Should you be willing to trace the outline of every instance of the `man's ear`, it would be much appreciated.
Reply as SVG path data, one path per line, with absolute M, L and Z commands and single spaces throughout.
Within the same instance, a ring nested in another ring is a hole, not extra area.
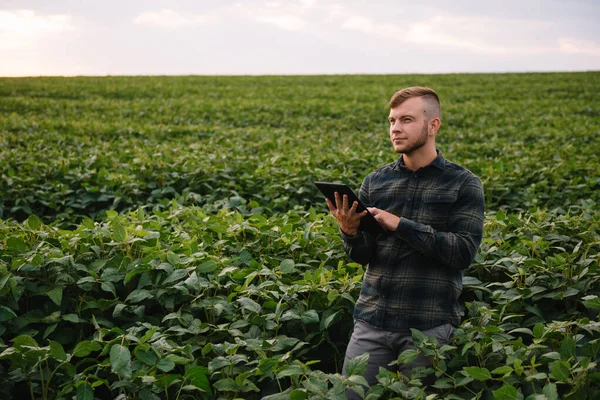
M 431 136 L 435 136 L 441 125 L 441 121 L 438 117 L 431 119 L 428 124 L 429 125 L 428 134 Z

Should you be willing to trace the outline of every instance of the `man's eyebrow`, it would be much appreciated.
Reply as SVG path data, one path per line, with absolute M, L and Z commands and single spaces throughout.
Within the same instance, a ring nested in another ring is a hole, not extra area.
M 388 119 L 399 119 L 408 118 L 415 118 L 414 115 L 408 114 L 402 114 L 404 115 L 396 116 L 398 117 L 392 115 L 388 116 Z

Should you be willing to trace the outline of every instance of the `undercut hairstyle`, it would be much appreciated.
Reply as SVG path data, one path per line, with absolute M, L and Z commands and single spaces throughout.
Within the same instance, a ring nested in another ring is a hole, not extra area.
M 433 118 L 441 118 L 441 107 L 438 94 L 432 89 L 425 87 L 415 86 L 413 87 L 405 88 L 395 93 L 392 97 L 389 103 L 389 108 L 392 109 L 397 107 L 410 98 L 421 97 L 424 103 L 425 119 L 428 121 Z

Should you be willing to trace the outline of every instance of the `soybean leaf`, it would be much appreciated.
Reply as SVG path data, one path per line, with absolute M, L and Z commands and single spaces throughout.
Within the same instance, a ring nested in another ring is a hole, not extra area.
M 570 371 L 570 365 L 568 361 L 558 360 L 551 363 L 552 377 L 558 381 L 567 382 L 569 381 Z
M 405 350 L 399 355 L 397 359 L 397 363 L 402 364 L 409 364 L 416 360 L 417 359 L 419 354 L 420 354 L 420 351 L 415 349 L 408 349 L 406 350 Z
M 340 320 L 341 318 L 341 311 L 337 311 L 327 316 L 321 320 L 320 329 L 322 331 L 327 329 L 336 322 Z
M 559 400 L 556 384 L 552 383 L 547 383 L 542 390 L 542 393 L 546 396 L 548 400 Z
M 358 375 L 362 376 L 365 372 L 368 364 L 369 357 L 369 353 L 365 353 L 358 356 L 348 361 L 346 367 L 346 372 L 348 376 Z
M 128 366 L 131 360 L 131 356 L 130 352 L 128 348 L 119 344 L 114 344 L 110 351 L 110 358 L 111 368 L 112 372 L 119 374 Z
M 50 349 L 49 354 L 54 358 L 60 361 L 65 361 L 67 358 L 67 356 L 62 345 L 59 343 L 55 341 L 50 340 L 49 343 L 49 347 Z
M 9 308 L 4 306 L 0 306 L 0 322 L 4 322 L 16 317 L 16 314 L 13 310 Z
M 207 393 L 211 392 L 210 384 L 208 378 L 206 374 L 210 371 L 205 367 L 199 366 L 188 367 L 185 376 L 190 382 L 194 386 L 202 390 Z
M 473 367 L 464 367 L 465 372 L 471 377 L 477 380 L 481 381 L 485 381 L 491 379 L 491 375 L 489 370 L 487 368 Z
M 510 385 L 504 385 L 504 386 L 497 390 L 493 391 L 494 398 L 500 400 L 517 400 L 518 398 L 518 393 L 516 388 Z
M 85 341 L 78 343 L 73 351 L 73 356 L 80 357 L 86 357 L 92 352 L 100 350 L 102 347 L 99 342 L 93 341 Z
M 90 384 L 86 382 L 84 382 L 78 386 L 76 394 L 76 400 L 94 400 L 94 390 Z
M 172 360 L 164 358 L 158 362 L 157 367 L 159 369 L 163 371 L 164 372 L 168 372 L 175 368 L 175 364 Z
M 61 287 L 56 287 L 51 290 L 47 292 L 46 293 L 51 300 L 58 306 L 60 306 L 62 301 L 63 293 L 63 288 Z
M 243 308 L 252 312 L 259 313 L 261 309 L 261 307 L 258 303 L 251 299 L 246 297 L 243 297 L 236 300 L 241 304 L 242 308 Z

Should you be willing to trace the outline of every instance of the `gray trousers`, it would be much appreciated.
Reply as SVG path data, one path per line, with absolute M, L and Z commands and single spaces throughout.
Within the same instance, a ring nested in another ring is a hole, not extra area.
M 353 332 L 347 348 L 342 373 L 346 376 L 346 366 L 348 361 L 365 353 L 369 353 L 368 365 L 364 376 L 370 386 L 377 383 L 376 375 L 379 371 L 379 367 L 384 367 L 393 371 L 399 371 L 408 377 L 409 367 L 405 365 L 399 366 L 387 366 L 391 362 L 396 360 L 401 353 L 408 349 L 415 349 L 411 334 L 403 332 L 388 331 L 374 327 L 363 321 L 355 320 Z M 440 347 L 448 342 L 455 327 L 448 323 L 422 332 L 425 336 L 431 336 L 435 337 Z M 431 366 L 431 361 L 420 353 L 418 357 L 412 364 L 413 367 L 420 366 Z M 347 391 L 347 397 L 352 400 L 361 398 L 352 391 Z

